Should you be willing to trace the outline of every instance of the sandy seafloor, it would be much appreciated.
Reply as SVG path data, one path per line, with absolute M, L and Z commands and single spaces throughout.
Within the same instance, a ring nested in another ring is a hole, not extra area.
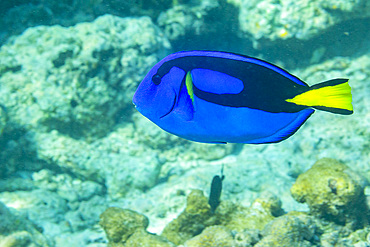
M 180 214 L 186 205 L 186 197 L 192 189 L 200 189 L 208 196 L 211 181 L 224 164 L 224 180 L 221 200 L 228 200 L 247 207 L 263 193 L 269 192 L 279 197 L 285 211 L 309 211 L 308 205 L 295 202 L 289 190 L 300 174 L 306 171 L 318 160 L 325 157 L 337 159 L 362 176 L 365 188 L 370 178 L 370 47 L 368 27 L 370 23 L 370 1 L 269 1 L 234 0 L 230 1 L 103 1 L 36 1 L 5 1 L 1 2 L 0 41 L 0 200 L 0 245 L 11 246 L 105 246 L 108 241 L 99 223 L 99 215 L 110 206 L 131 209 L 148 216 L 150 222 L 147 231 L 160 234 L 166 225 Z M 345 116 L 316 111 L 298 132 L 284 142 L 273 144 L 251 145 L 236 144 L 218 145 L 193 143 L 165 133 L 135 110 L 131 102 L 134 91 L 144 76 L 155 63 L 172 52 L 193 49 L 224 50 L 262 58 L 283 67 L 311 85 L 333 78 L 348 78 L 352 88 L 354 115 Z M 15 235 L 21 231 L 28 232 L 27 237 Z

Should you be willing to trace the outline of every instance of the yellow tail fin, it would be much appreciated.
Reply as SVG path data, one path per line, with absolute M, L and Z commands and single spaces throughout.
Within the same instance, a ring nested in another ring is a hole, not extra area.
M 298 95 L 291 99 L 288 99 L 285 101 L 299 105 L 303 105 L 315 108 L 321 110 L 328 111 L 334 113 L 348 115 L 353 113 L 352 98 L 351 92 L 351 88 L 348 83 L 348 79 L 336 79 L 328 81 L 313 86 L 307 91 Z

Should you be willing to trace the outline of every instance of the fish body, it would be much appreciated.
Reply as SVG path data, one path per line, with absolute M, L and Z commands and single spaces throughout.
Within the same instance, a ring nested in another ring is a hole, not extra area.
M 189 140 L 207 143 L 249 143 L 254 144 L 279 142 L 294 134 L 299 128 L 314 112 L 314 108 L 340 114 L 351 114 L 353 110 L 351 102 L 351 90 L 348 84 L 348 79 L 335 79 L 309 87 L 306 83 L 282 69 L 262 60 L 237 54 L 215 51 L 185 51 L 172 54 L 164 58 L 151 69 L 140 84 L 133 98 L 133 102 L 139 112 L 163 129 L 173 134 Z

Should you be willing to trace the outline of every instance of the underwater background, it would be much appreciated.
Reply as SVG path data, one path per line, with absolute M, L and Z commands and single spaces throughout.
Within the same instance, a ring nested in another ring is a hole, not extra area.
M 366 0 L 188 0 L 86 0 L 2 0 L 0 7 L 0 246 L 210 246 L 370 246 L 370 101 L 370 2 Z M 137 112 L 132 103 L 132 97 L 139 83 L 154 64 L 172 52 L 194 49 L 219 50 L 257 57 L 278 65 L 311 85 L 334 78 L 348 78 L 352 88 L 354 115 L 344 116 L 317 111 L 294 136 L 281 143 L 256 145 L 229 144 L 223 145 L 202 144 L 188 141 L 166 133 Z M 220 173 L 222 165 L 224 176 L 221 202 L 215 212 L 211 211 L 208 200 L 212 178 Z

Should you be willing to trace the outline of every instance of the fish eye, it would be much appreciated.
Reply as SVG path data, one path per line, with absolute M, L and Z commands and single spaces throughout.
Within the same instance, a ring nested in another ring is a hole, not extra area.
M 152 77 L 152 81 L 155 85 L 159 85 L 161 83 L 161 79 L 160 75 L 156 74 Z

